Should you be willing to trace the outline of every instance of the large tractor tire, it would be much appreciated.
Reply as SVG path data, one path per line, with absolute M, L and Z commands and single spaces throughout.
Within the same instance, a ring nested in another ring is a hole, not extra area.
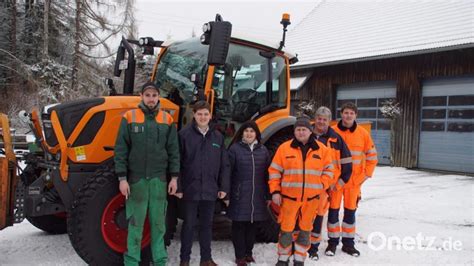
M 278 239 L 280 228 L 279 224 L 276 221 L 277 214 L 269 207 L 270 215 L 274 217 L 265 222 L 261 223 L 257 225 L 256 236 L 256 240 L 259 242 L 263 242 L 268 243 L 272 242 L 274 243 L 278 242 Z M 270 156 L 273 157 L 273 156 L 280 145 L 293 137 L 293 127 L 288 127 L 281 130 L 269 139 L 265 144 L 270 153 Z
M 287 127 L 282 129 L 271 137 L 265 144 L 265 145 L 269 151 L 271 157 L 273 157 L 273 156 L 280 145 L 288 140 L 290 140 L 294 135 L 293 131 L 293 127 Z
M 257 242 L 266 243 L 274 243 L 278 242 L 279 233 L 280 231 L 280 227 L 278 223 L 277 223 L 273 220 L 267 220 L 269 221 L 261 222 L 256 224 L 256 240 Z
M 68 232 L 71 243 L 78 255 L 87 263 L 91 265 L 123 265 L 123 254 L 126 250 L 127 224 L 125 213 L 125 198 L 119 193 L 118 186 L 118 181 L 113 170 L 113 166 L 109 165 L 100 169 L 92 176 L 88 179 L 84 185 L 77 193 L 72 207 L 67 220 L 68 226 Z M 149 266 L 151 257 L 149 245 L 150 241 L 150 229 L 148 221 L 146 221 L 142 243 L 142 256 L 141 263 Z
M 65 214 L 64 215 L 58 214 L 54 214 L 52 215 L 47 215 L 34 217 L 28 216 L 26 218 L 30 223 L 39 229 L 46 232 L 50 234 L 63 234 L 67 232 L 67 222 Z

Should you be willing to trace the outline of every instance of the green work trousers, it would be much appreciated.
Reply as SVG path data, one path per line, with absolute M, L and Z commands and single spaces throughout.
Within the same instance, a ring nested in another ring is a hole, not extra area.
M 158 266 L 162 266 L 166 265 L 167 257 L 167 253 L 165 247 L 163 238 L 166 230 L 165 221 L 167 202 L 167 186 L 166 182 L 162 181 L 158 178 L 152 178 L 148 179 L 142 178 L 137 182 L 130 185 L 130 195 L 126 203 L 126 215 L 128 222 L 127 250 L 124 254 L 124 265 L 139 265 L 141 254 L 141 244 L 145 219 L 148 211 L 151 233 L 151 248 L 153 260 L 153 265 Z

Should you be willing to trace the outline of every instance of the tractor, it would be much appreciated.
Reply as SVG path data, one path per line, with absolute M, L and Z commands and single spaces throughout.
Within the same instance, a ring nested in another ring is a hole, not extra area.
M 230 145 L 243 122 L 254 119 L 261 130 L 263 143 L 272 151 L 292 136 L 292 127 L 296 119 L 290 115 L 290 65 L 297 62 L 297 57 L 283 50 L 287 28 L 290 23 L 289 14 L 284 14 L 281 21 L 284 36 L 278 45 L 262 43 L 232 33 L 232 24 L 217 14 L 215 20 L 204 24 L 202 37 L 179 41 L 157 41 L 150 37 L 133 40 L 122 38 L 116 57 L 114 76 L 124 76 L 123 92 L 118 94 L 111 79 L 106 80 L 111 95 L 50 105 L 23 114 L 35 136 L 35 141 L 39 149 L 22 155 L 17 159 L 13 150 L 7 116 L 0 115 L 4 156 L 0 158 L 0 229 L 21 222 L 25 218 L 35 227 L 52 234 L 68 233 L 72 247 L 87 264 L 102 265 L 122 264 L 122 254 L 126 249 L 127 224 L 124 205 L 125 199 L 118 191 L 118 180 L 114 172 L 114 145 L 121 118 L 126 111 L 137 107 L 140 101 L 139 96 L 133 95 L 136 61 L 134 47 L 141 48 L 144 54 L 151 54 L 160 49 L 150 80 L 156 83 L 161 92 L 160 108 L 170 113 L 178 130 L 192 121 L 192 104 L 199 100 L 208 100 L 212 109 L 213 121 L 226 138 L 226 143 Z M 179 199 L 172 197 L 167 213 L 167 242 L 173 235 L 179 215 Z M 274 242 L 278 237 L 278 225 L 273 220 L 258 228 L 257 239 L 261 241 Z M 142 242 L 144 261 L 149 257 L 150 229 L 146 225 Z M 216 212 L 225 211 L 225 204 L 217 202 Z M 17 160 L 23 161 L 24 167 L 18 165 Z

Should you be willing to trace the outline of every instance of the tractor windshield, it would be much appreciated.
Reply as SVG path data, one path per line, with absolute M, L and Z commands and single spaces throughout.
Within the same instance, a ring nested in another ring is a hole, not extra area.
M 256 48 L 231 43 L 225 66 L 217 67 L 214 74 L 213 85 L 216 94 L 215 109 L 215 115 L 217 119 L 228 121 L 232 121 L 236 124 L 246 121 L 258 114 L 262 114 L 267 110 L 272 110 L 286 107 L 287 97 L 287 76 L 285 59 L 281 56 L 276 55 L 272 58 L 265 57 L 261 55 L 262 51 Z
M 264 57 L 260 55 L 261 50 L 252 47 L 231 43 L 225 66 L 216 67 L 212 84 L 215 94 L 216 107 L 215 114 L 228 118 L 234 116 L 232 120 L 246 120 L 266 106 L 271 105 L 278 107 L 286 107 L 287 93 L 286 87 L 287 82 L 285 58 L 277 55 L 270 59 Z M 196 38 L 174 43 L 168 48 L 160 60 L 155 77 L 162 97 L 170 98 L 176 103 L 186 104 L 192 102 L 194 93 L 195 85 L 190 79 L 192 74 L 197 74 L 200 81 L 206 80 L 208 46 L 201 44 L 199 40 Z M 266 86 L 270 76 L 271 92 Z M 242 112 L 247 114 L 242 118 Z
M 208 46 L 201 44 L 198 39 L 193 39 L 174 43 L 167 49 L 165 54 L 161 58 L 157 69 L 156 78 L 156 83 L 160 91 L 161 96 L 172 99 L 173 102 L 178 103 L 188 103 L 192 102 L 195 85 L 190 79 L 192 74 L 198 74 L 200 79 L 201 80 L 205 80 L 207 65 Z

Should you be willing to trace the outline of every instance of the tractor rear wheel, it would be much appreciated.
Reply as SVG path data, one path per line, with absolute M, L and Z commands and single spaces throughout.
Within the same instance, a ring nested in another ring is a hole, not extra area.
M 71 243 L 77 253 L 86 263 L 94 265 L 123 265 L 123 258 L 122 254 L 126 251 L 127 235 L 127 223 L 125 215 L 125 198 L 119 193 L 118 186 L 118 181 L 113 170 L 113 166 L 109 165 L 97 170 L 97 172 L 87 180 L 83 187 L 78 191 L 68 217 L 68 232 Z M 151 256 L 149 247 L 150 239 L 150 233 L 149 222 L 146 220 L 142 244 L 142 264 L 149 265 Z
M 288 140 L 290 140 L 294 135 L 293 131 L 293 127 L 287 127 L 282 129 L 278 132 L 273 135 L 265 144 L 269 152 L 271 157 L 273 157 L 273 156 L 280 145 Z
M 279 224 L 274 221 L 274 220 L 271 219 L 264 222 L 257 223 L 256 226 L 256 240 L 257 242 L 266 243 L 274 243 L 278 242 L 280 228 Z

